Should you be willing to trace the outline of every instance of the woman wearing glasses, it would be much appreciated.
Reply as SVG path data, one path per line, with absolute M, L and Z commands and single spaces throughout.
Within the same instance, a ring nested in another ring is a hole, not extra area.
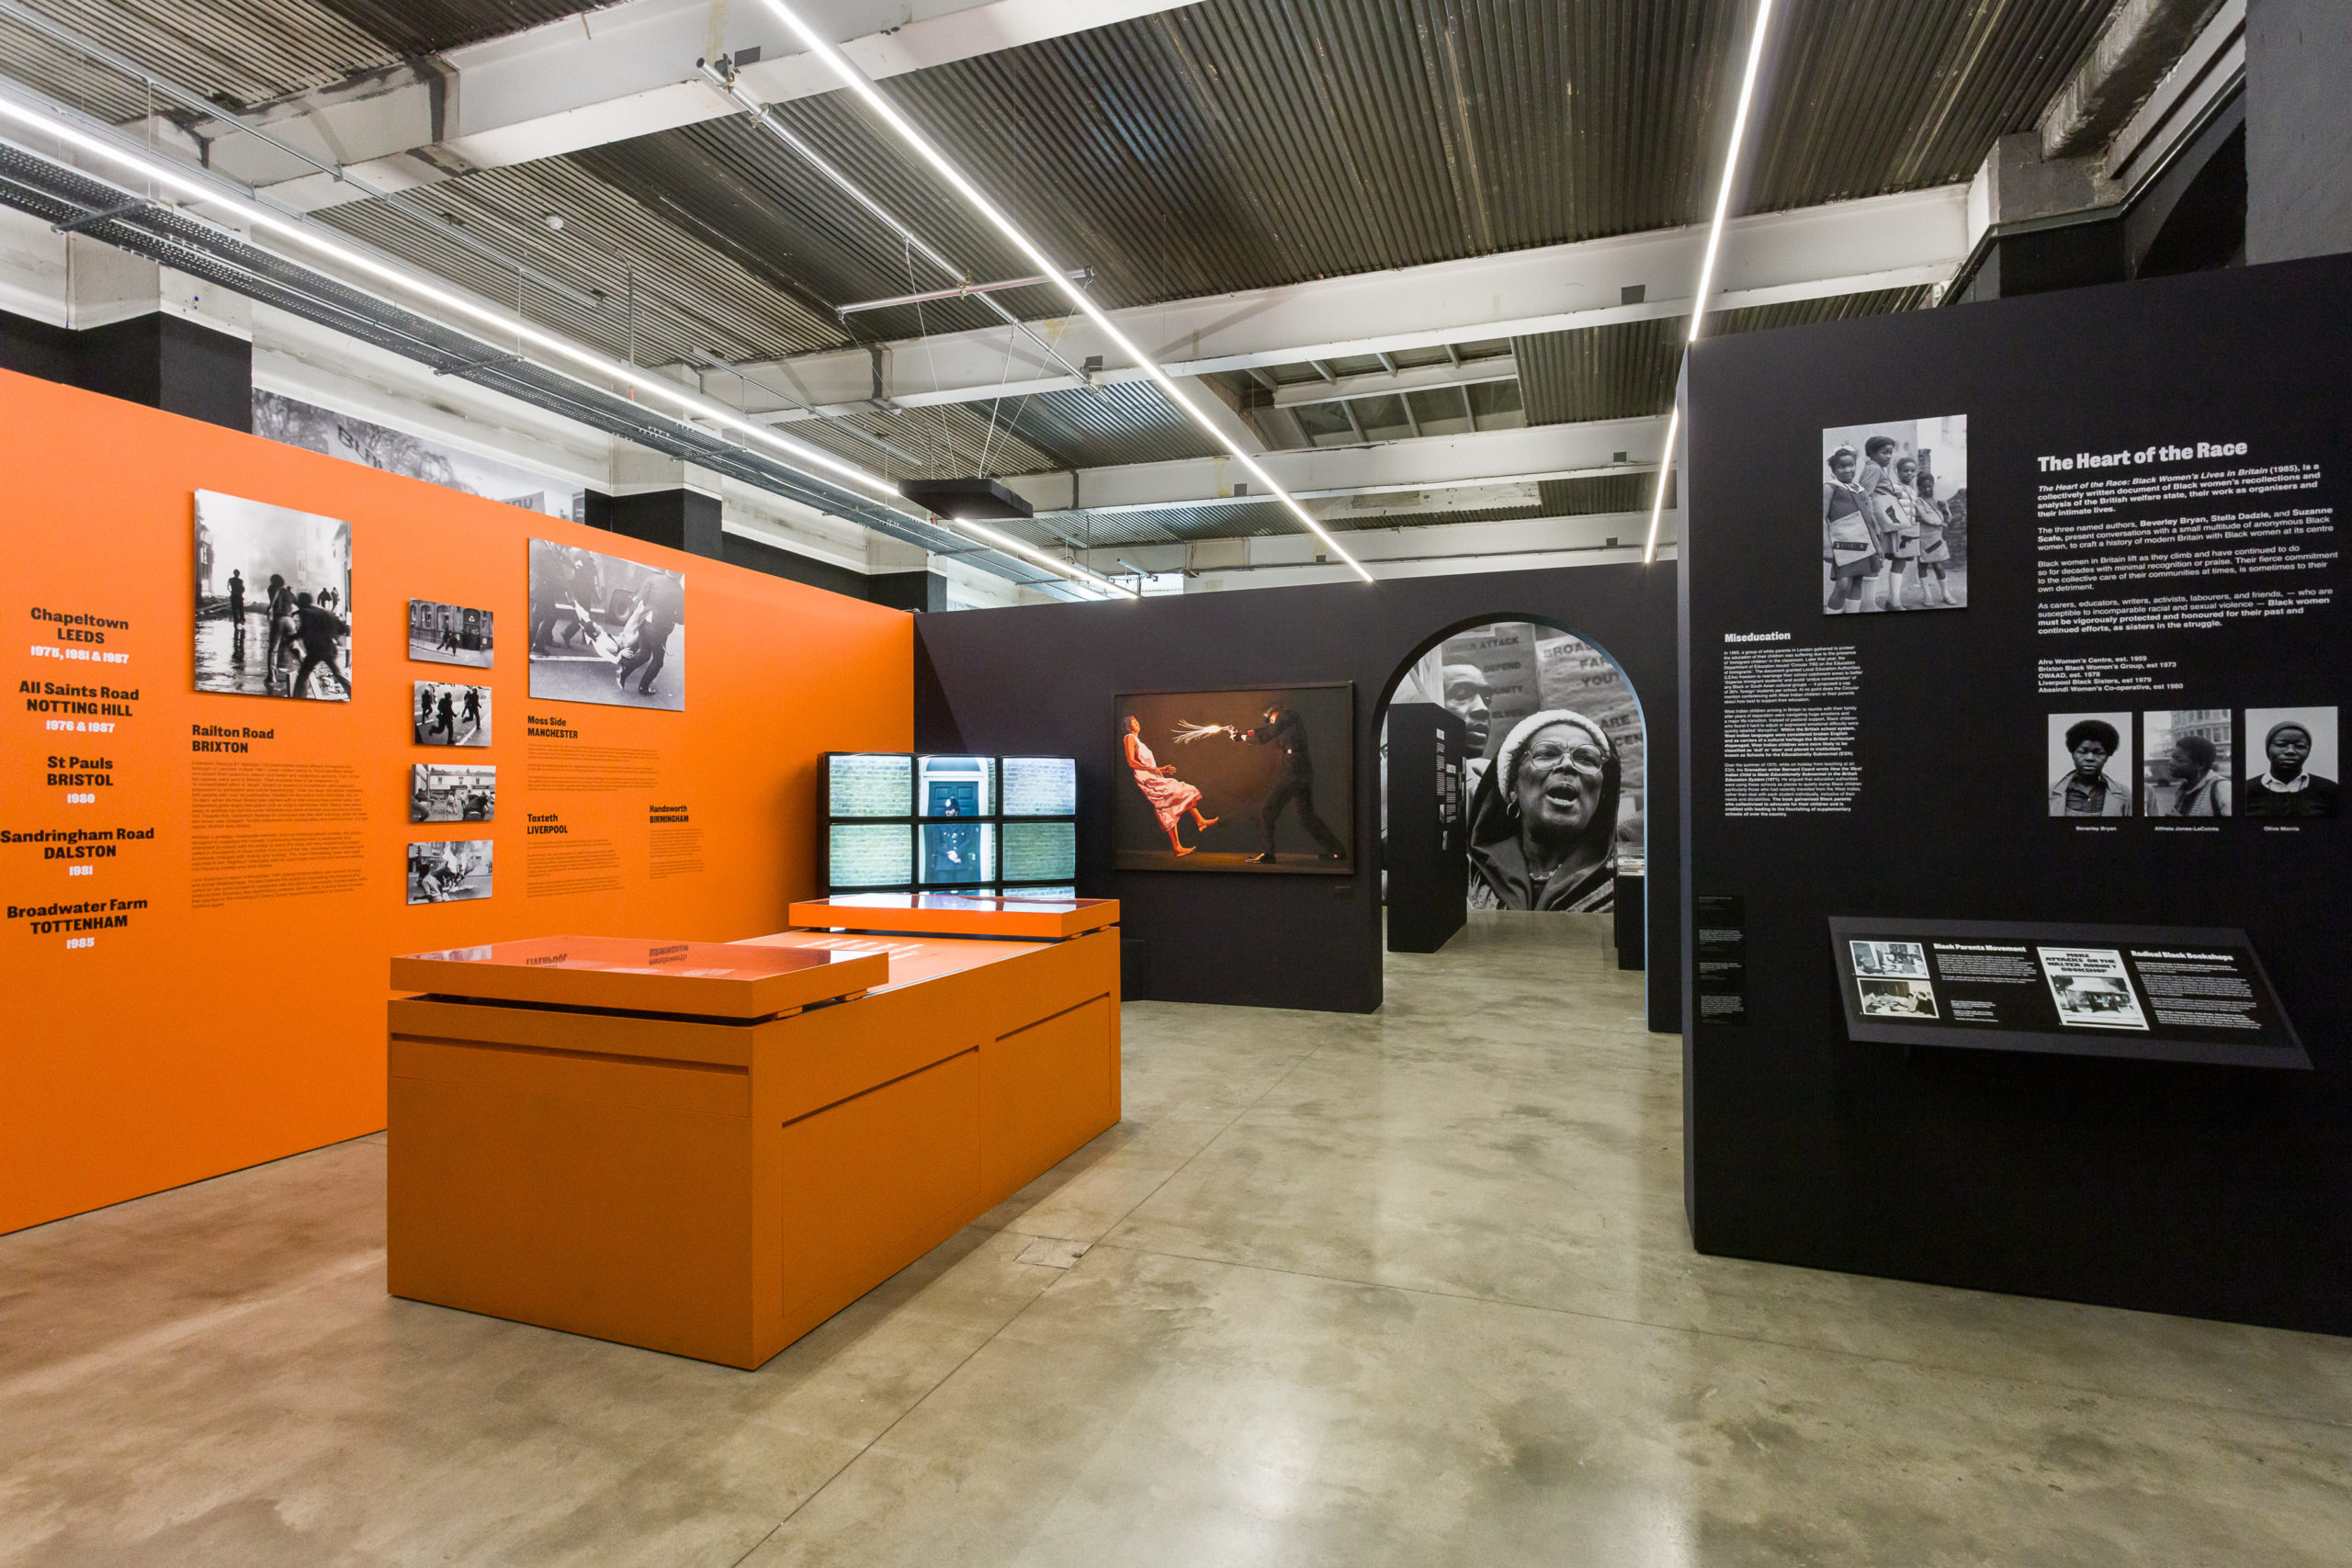
M 1597 722 L 1567 709 L 1540 710 L 1511 729 L 1478 792 L 1472 809 L 1470 907 L 1475 908 L 1596 912 L 1612 909 L 1621 768 L 1615 747 Z

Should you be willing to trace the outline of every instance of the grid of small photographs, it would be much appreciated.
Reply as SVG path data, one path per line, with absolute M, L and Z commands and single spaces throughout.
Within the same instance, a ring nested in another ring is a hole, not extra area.
M 492 690 L 484 678 L 414 680 L 409 722 L 413 743 L 423 748 L 488 749 L 492 739 Z M 493 890 L 494 840 L 486 838 L 409 841 L 404 895 L 409 905 L 469 902 L 490 898 Z M 413 825 L 477 826 L 496 820 L 497 767 L 487 762 L 413 761 L 410 766 L 410 820 Z M 410 599 L 408 655 L 412 660 L 488 671 L 494 662 L 494 614 L 490 610 L 425 599 Z
M 1857 983 L 1860 1007 L 1864 1016 L 1903 1019 L 1936 1019 L 1939 1016 L 1923 943 L 1899 941 L 1852 941 L 1848 943 Z
M 2052 714 L 2047 717 L 2047 814 L 2053 818 L 2143 818 L 2154 822 L 2184 825 L 2229 818 L 2333 818 L 2340 814 L 2337 708 L 2331 706 L 2196 708 Z

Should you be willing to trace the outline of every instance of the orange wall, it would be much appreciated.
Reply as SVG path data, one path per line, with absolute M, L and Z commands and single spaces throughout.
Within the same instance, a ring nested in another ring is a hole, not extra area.
M 11 705 L 0 776 L 0 827 L 13 831 L 96 827 L 158 829 L 77 878 L 36 845 L 0 843 L 0 901 L 21 908 L 111 897 L 147 903 L 81 951 L 15 917 L 0 922 L 8 1019 L 0 1032 L 0 1233 L 366 1133 L 385 1124 L 387 960 L 396 953 L 555 932 L 724 941 L 784 929 L 787 902 L 817 890 L 818 755 L 828 749 L 910 750 L 911 616 L 49 382 L 0 373 L 0 491 L 7 500 L 0 584 Z M 535 536 L 684 570 L 686 580 L 684 712 L 558 704 L 582 744 L 657 751 L 658 785 L 555 796 L 531 785 L 528 693 L 526 541 Z M 199 488 L 347 520 L 353 528 L 352 703 L 199 694 L 193 689 L 193 491 Z M 352 763 L 364 789 L 364 886 L 191 908 L 192 724 L 273 728 L 251 761 Z M 525 816 L 554 809 L 574 834 L 611 835 L 619 852 L 620 892 L 526 896 Z M 495 893 L 470 904 L 406 905 L 405 845 L 413 839 L 493 839 Z M 413 680 L 484 682 L 492 688 L 493 745 L 481 750 L 416 747 L 407 724 Z M 491 671 L 409 660 L 406 602 L 414 597 L 494 610 L 498 648 Z M 500 793 L 494 824 L 409 824 L 410 763 L 495 763 Z M 24 702 L 26 681 L 136 687 L 139 696 L 112 735 L 54 735 Z M 703 872 L 650 879 L 646 851 L 648 806 L 681 802 L 703 832 Z M 105 645 L 130 660 L 107 667 L 30 655 L 31 645 L 60 646 L 34 607 L 128 621 Z M 46 784 L 51 754 L 104 757 L 113 783 L 83 806 Z

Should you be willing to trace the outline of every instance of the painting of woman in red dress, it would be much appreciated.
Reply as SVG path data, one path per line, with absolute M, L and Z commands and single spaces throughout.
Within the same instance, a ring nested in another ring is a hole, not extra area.
M 1175 778 L 1175 767 L 1160 764 L 1143 739 L 1139 718 L 1130 716 L 1123 740 L 1125 757 L 1136 784 L 1148 799 L 1176 855 L 1191 855 L 1194 851 L 1182 842 L 1178 829 L 1182 818 L 1189 813 L 1199 831 L 1214 826 L 1219 818 L 1203 816 L 1198 807 L 1203 794 L 1197 787 Z

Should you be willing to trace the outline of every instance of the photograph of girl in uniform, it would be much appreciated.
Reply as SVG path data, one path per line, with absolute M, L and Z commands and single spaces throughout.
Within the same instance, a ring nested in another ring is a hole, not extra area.
M 411 821 L 415 823 L 494 820 L 495 767 L 489 765 L 456 765 L 435 763 L 414 763 L 412 768 Z
M 1471 908 L 1591 912 L 1613 909 L 1621 768 L 1615 747 L 1600 723 L 1568 709 L 1546 709 L 1524 717 L 1510 731 L 1473 796 L 1469 826 Z
M 1829 428 L 1823 431 L 1821 544 L 1825 614 L 1842 615 L 1964 607 L 1966 584 L 1967 421 L 1963 414 Z
M 1937 1020 L 1939 1016 L 1930 983 L 1922 980 L 1859 978 L 1860 1007 L 1864 1016 Z
M 2232 816 L 2233 713 L 2227 709 L 2153 711 L 2143 714 L 2143 813 L 2150 818 L 2215 818 Z
M 534 698 L 679 710 L 684 705 L 684 597 L 682 573 L 536 538 L 530 542 L 530 695 Z
M 2259 746 L 2261 756 L 2250 760 L 2245 795 L 2245 816 L 2265 818 L 2334 818 L 2340 809 L 2336 707 L 2248 709 L 2245 723 L 2249 747 Z M 2252 772 L 2256 761 L 2263 764 L 2259 772 Z
M 2049 766 L 2054 777 L 2047 792 L 2049 816 L 2055 818 L 2120 818 L 2132 816 L 2132 789 L 2126 782 L 2132 775 L 2132 715 L 2128 713 L 2053 715 L 2049 717 Z
M 481 899 L 492 896 L 492 840 L 413 842 L 408 847 L 407 902 L 411 905 Z
M 489 668 L 493 662 L 493 614 L 489 611 L 412 598 L 410 604 L 409 656 L 412 660 Z
M 196 494 L 195 686 L 200 692 L 350 701 L 351 530 L 347 522 L 199 490 Z
M 433 682 L 413 682 L 414 708 L 412 716 L 415 743 L 424 745 L 468 747 L 488 747 L 492 739 L 492 690 L 488 687 Z

